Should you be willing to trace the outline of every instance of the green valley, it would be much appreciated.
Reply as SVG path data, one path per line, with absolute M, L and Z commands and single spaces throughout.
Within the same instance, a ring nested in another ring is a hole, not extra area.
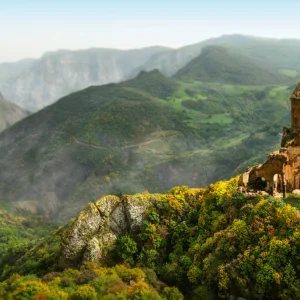
M 122 83 L 90 88 L 68 95 L 52 105 L 18 123 L 0 135 L 0 199 L 17 204 L 27 202 L 29 209 L 44 214 L 47 218 L 65 220 L 74 215 L 84 207 L 86 203 L 106 194 L 116 194 L 142 192 L 146 190 L 153 192 L 164 192 L 175 185 L 184 184 L 194 187 L 204 186 L 217 180 L 225 179 L 245 170 L 247 166 L 259 162 L 272 150 L 278 148 L 282 124 L 289 124 L 289 86 L 275 85 L 265 85 L 261 86 L 224 84 L 199 81 L 179 81 L 165 77 L 157 71 L 143 72 L 136 78 Z

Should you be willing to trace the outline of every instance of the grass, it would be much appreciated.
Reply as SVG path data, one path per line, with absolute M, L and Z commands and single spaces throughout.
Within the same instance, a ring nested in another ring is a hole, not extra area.
M 199 56 L 195 58 L 183 68 L 175 74 L 175 78 L 186 81 L 193 80 L 191 81 L 198 80 L 205 82 L 212 82 L 236 84 L 253 85 L 270 84 L 286 82 L 290 81 L 290 77 L 285 75 L 265 66 L 262 66 L 260 62 L 242 54 L 233 53 L 228 49 L 218 46 L 209 46 L 204 48 Z
M 300 197 L 299 195 L 289 194 L 288 194 L 286 199 L 283 200 L 286 202 L 286 203 L 291 205 L 297 208 L 298 209 L 300 209 Z
M 193 123 L 204 123 L 209 124 L 213 123 L 224 124 L 230 124 L 234 121 L 233 120 L 228 114 L 212 114 L 214 115 L 209 115 L 205 117 L 207 118 L 197 120 L 193 119 Z
M 279 73 L 289 77 L 294 78 L 298 75 L 298 72 L 296 70 L 288 69 L 281 69 L 280 68 Z

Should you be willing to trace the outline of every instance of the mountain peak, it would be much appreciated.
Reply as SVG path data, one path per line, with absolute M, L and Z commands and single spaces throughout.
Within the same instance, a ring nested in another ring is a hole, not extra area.
M 142 77 L 148 76 L 157 75 L 164 77 L 165 77 L 158 69 L 154 69 L 149 71 L 142 70 L 137 76 L 137 78 Z
M 134 79 L 128 81 L 124 84 L 133 88 L 138 88 L 148 93 L 152 96 L 163 99 L 167 99 L 174 92 L 178 85 L 174 79 L 165 76 L 157 69 L 149 71 L 141 71 L 138 76 Z

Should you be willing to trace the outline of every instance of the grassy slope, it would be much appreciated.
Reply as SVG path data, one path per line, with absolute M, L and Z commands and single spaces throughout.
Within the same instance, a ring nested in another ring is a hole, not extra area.
M 269 64 L 274 66 L 279 70 L 286 70 L 296 71 L 298 74 L 300 71 L 300 65 L 299 61 L 300 57 L 300 40 L 285 39 L 277 40 L 279 39 L 261 38 L 253 37 L 249 36 L 235 35 L 222 36 L 219 40 L 215 40 L 217 44 L 227 47 L 232 47 L 232 48 L 256 59 L 259 60 L 261 65 Z
M 269 67 L 261 66 L 258 60 L 245 56 L 239 53 L 234 53 L 228 49 L 218 46 L 208 46 L 202 50 L 201 54 L 176 73 L 175 78 L 182 80 L 197 80 L 209 82 L 212 82 L 255 85 L 267 84 L 279 82 L 287 82 L 289 78 L 283 74 L 279 74 L 278 70 L 273 70 Z

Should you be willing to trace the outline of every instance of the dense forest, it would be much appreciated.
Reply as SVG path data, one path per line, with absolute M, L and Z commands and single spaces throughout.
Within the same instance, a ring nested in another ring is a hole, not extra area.
M 103 258 L 100 265 L 93 263 L 83 263 L 73 269 L 63 269 L 58 262 L 62 240 L 74 222 L 80 222 L 80 217 L 65 227 L 61 227 L 53 231 L 45 225 L 46 237 L 40 238 L 40 232 L 32 233 L 36 239 L 31 238 L 32 245 L 28 244 L 26 253 L 20 253 L 20 242 L 28 240 L 28 236 L 22 235 L 22 228 L 29 225 L 24 221 L 19 223 L 2 213 L 2 231 L 1 247 L 8 245 L 5 255 L 1 257 L 1 266 L 5 265 L 2 275 L 1 294 L 9 299 L 41 299 L 91 299 L 183 299 L 182 293 L 186 299 L 295 299 L 300 287 L 298 263 L 300 258 L 299 250 L 300 218 L 298 209 L 294 205 L 300 201 L 296 196 L 289 195 L 286 201 L 268 196 L 241 193 L 237 189 L 238 177 L 227 181 L 221 181 L 211 185 L 204 189 L 189 189 L 184 186 L 175 187 L 166 194 L 158 195 L 145 194 L 133 196 L 146 201 L 157 198 L 156 205 L 151 205 L 147 209 L 141 226 L 134 232 L 119 236 L 115 246 L 106 253 L 103 247 Z M 21 235 L 17 243 L 9 234 L 13 227 Z

